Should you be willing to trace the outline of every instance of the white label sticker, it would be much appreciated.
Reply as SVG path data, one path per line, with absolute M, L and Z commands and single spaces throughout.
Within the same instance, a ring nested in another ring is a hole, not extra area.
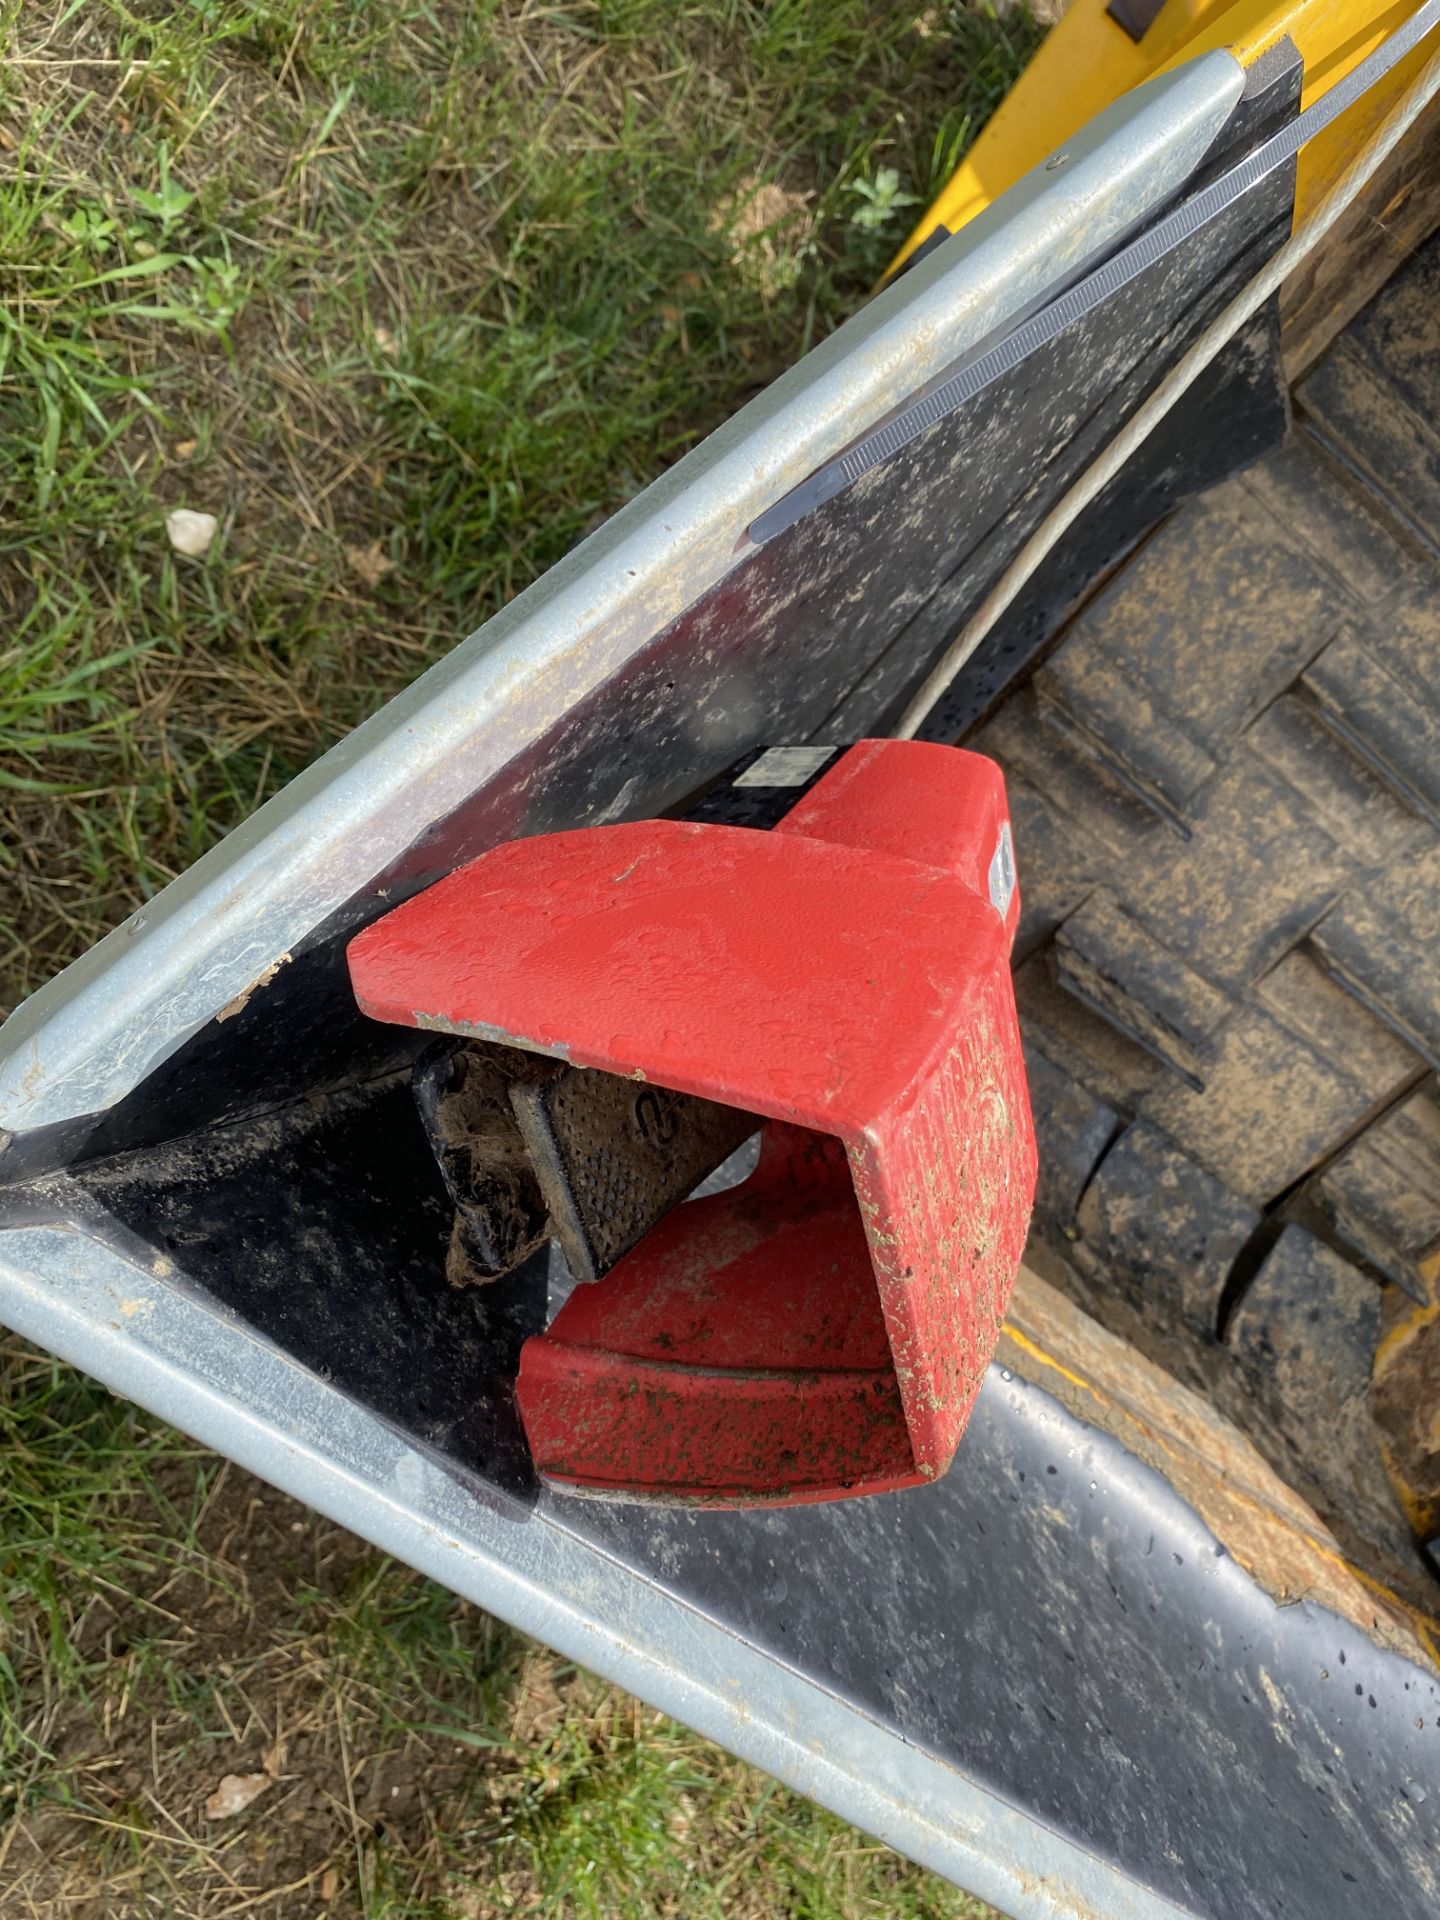
M 764 752 L 736 778 L 733 784 L 736 788 L 778 788 L 802 786 L 837 752 L 834 745 L 821 747 L 807 746 L 772 747 Z
M 1002 826 L 988 871 L 988 886 L 991 901 L 1003 920 L 1015 890 L 1016 877 L 1010 828 L 1007 821 Z

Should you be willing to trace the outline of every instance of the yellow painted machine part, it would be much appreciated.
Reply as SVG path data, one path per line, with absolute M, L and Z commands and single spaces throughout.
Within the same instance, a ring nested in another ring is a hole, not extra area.
M 1320 98 L 1414 12 L 1420 0 L 1378 6 L 1375 0 L 1168 0 L 1138 44 L 1105 10 L 1109 0 L 1074 0 L 892 263 L 891 272 L 941 223 L 955 232 L 1124 93 L 1148 78 L 1216 47 L 1230 48 L 1244 67 L 1287 34 L 1304 60 L 1302 107 Z M 1298 163 L 1295 222 L 1299 227 L 1376 130 L 1435 49 L 1428 38 L 1381 83 L 1303 149 Z

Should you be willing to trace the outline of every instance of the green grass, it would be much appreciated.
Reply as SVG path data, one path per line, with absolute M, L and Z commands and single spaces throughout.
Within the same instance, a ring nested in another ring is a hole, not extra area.
M 989 1912 L 674 1724 L 572 1667 L 18 1342 L 0 1350 L 0 1453 L 7 1465 L 0 1549 L 0 1901 L 6 1914 L 49 1916 L 70 1910 L 211 1920 L 252 1911 L 301 1920 L 320 1914 L 471 1920 L 539 1911 L 604 1920 L 671 1915 L 813 1920 L 981 1920 Z M 206 1818 L 205 1802 L 228 1773 L 266 1779 L 251 1808 L 226 1820 Z
M 1035 40 L 1026 18 L 872 5 L 870 0 L 573 1 L 542 7 L 307 0 L 17 6 L 11 1 L 0 96 L 0 876 L 12 904 L 0 953 L 0 1006 L 34 987 L 487 615 L 853 308 Z M 175 506 L 215 513 L 221 533 L 202 562 L 170 553 L 163 518 Z
M 38 985 L 524 585 L 852 310 L 1036 43 L 1028 15 L 854 0 L 567 0 L 420 5 L 411 0 L 0 1 L 0 898 L 0 1009 Z M 59 1368 L 16 1346 L 0 1403 L 6 1494 L 0 1527 L 0 1909 L 58 1914 L 104 1890 L 105 1914 L 478 1916 L 535 1909 L 591 1915 L 962 1915 L 967 1903 L 683 1731 L 561 1664 Z M 207 1823 L 203 1803 L 224 1772 L 268 1774 L 251 1812 Z M 201 560 L 172 552 L 164 519 L 176 507 L 214 513 L 220 530 Z

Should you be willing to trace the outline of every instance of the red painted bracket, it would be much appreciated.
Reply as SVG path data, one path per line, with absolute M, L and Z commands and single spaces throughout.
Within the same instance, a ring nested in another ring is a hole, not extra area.
M 728 1505 L 825 1499 L 934 1479 L 948 1467 L 996 1341 L 1024 1244 L 1035 1178 L 1035 1149 L 1008 961 L 1018 910 L 1002 776 L 985 758 L 932 743 L 868 741 L 848 750 L 772 832 L 662 819 L 544 836 L 497 847 L 377 922 L 350 945 L 351 976 L 360 1006 L 376 1019 L 498 1041 L 745 1109 L 769 1119 L 757 1173 L 735 1189 L 673 1209 L 603 1280 L 576 1289 L 547 1332 L 526 1343 L 517 1389 L 522 1418 L 540 1472 L 578 1491 Z

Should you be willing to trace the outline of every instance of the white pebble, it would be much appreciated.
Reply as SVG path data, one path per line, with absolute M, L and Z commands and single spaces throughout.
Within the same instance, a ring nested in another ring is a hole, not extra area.
M 182 508 L 167 513 L 165 524 L 169 542 L 176 552 L 191 557 L 201 557 L 210 547 L 218 528 L 217 518 L 213 514 Z

